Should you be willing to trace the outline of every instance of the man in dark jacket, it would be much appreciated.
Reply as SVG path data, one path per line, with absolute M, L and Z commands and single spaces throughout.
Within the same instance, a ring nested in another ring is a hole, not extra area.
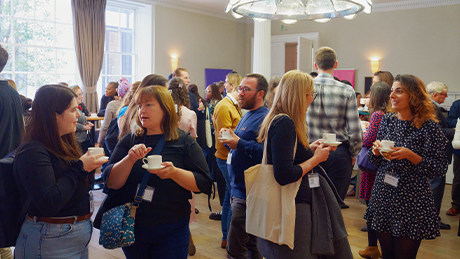
M 452 141 L 455 133 L 455 129 L 450 128 L 446 118 L 443 113 L 447 111 L 439 105 L 445 102 L 444 101 L 447 96 L 448 89 L 446 85 L 440 82 L 432 82 L 427 85 L 427 91 L 434 105 L 439 124 L 449 142 L 447 146 L 446 153 L 448 159 L 449 165 L 452 160 Z M 446 177 L 444 176 L 442 177 L 436 177 L 430 180 L 432 190 L 436 209 L 439 216 L 446 181 Z M 451 229 L 450 225 L 441 222 L 440 217 L 439 219 L 440 229 Z

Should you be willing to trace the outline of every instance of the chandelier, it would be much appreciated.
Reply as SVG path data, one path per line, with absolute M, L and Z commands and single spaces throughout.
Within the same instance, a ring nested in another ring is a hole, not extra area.
M 343 17 L 350 20 L 356 17 L 357 13 L 362 11 L 368 14 L 371 13 L 372 4 L 372 0 L 229 0 L 228 4 L 225 10 L 226 13 L 231 12 L 234 18 L 238 19 L 244 16 L 252 17 L 255 21 L 263 21 L 268 19 L 275 20 L 280 20 L 285 23 L 290 24 L 297 22 L 299 20 L 314 20 L 318 22 L 326 22 L 333 18 Z

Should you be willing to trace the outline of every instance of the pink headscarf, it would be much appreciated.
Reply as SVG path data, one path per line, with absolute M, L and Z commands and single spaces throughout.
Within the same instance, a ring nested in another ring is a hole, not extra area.
M 119 81 L 119 85 L 117 89 L 118 94 L 120 97 L 124 97 L 129 90 L 131 86 L 131 84 L 126 78 L 122 77 Z

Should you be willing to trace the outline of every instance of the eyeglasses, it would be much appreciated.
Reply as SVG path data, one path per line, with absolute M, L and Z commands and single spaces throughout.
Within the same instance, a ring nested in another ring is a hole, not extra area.
M 208 90 L 205 90 L 205 93 L 210 93 L 212 91 Z
M 448 96 L 447 93 L 439 93 L 438 95 L 446 96 L 447 97 Z
M 315 92 L 314 92 L 311 94 L 313 98 L 314 101 L 315 99 L 318 94 Z
M 253 89 L 246 87 L 240 88 L 242 87 L 238 87 L 237 90 L 239 92 L 243 91 L 244 94 L 248 93 L 250 91 L 261 91 L 257 89 Z

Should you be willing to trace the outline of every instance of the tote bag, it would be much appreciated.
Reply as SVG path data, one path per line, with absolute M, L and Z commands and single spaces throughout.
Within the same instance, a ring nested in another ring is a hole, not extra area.
M 300 186 L 301 180 L 284 186 L 279 185 L 274 176 L 273 166 L 267 163 L 267 139 L 265 139 L 262 163 L 249 168 L 245 172 L 246 196 L 247 209 L 246 210 L 246 232 L 256 236 L 281 245 L 287 245 L 290 249 L 294 249 L 294 235 L 296 210 L 295 205 L 295 198 Z M 280 114 L 275 116 L 270 123 L 269 128 L 274 119 L 285 114 Z M 294 158 L 297 145 L 297 137 L 294 149 Z
M 212 146 L 212 139 L 211 126 L 209 116 L 209 109 L 206 109 L 205 129 L 206 133 L 206 144 L 210 149 Z

